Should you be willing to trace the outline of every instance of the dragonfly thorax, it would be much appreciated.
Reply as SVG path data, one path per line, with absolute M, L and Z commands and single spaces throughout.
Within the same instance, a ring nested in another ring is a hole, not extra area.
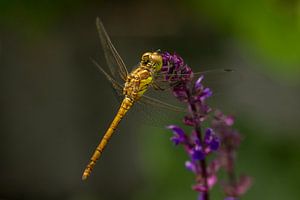
M 137 101 L 144 93 L 152 83 L 154 74 L 158 72 L 161 69 L 162 65 L 162 58 L 160 54 L 156 52 L 148 52 L 143 54 L 141 61 L 138 67 L 134 70 L 127 76 L 123 91 L 124 95 L 129 98 L 133 101 Z

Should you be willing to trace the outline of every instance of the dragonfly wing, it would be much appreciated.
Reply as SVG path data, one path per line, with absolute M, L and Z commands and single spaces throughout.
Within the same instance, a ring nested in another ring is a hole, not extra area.
M 153 98 L 147 95 L 143 95 L 136 103 L 131 109 L 129 115 L 130 115 L 129 119 L 134 119 L 134 123 L 136 123 L 146 125 L 151 127 L 162 128 L 167 125 L 171 123 L 174 119 L 178 120 L 178 117 L 180 117 L 184 116 L 185 111 L 184 106 L 181 107 L 167 103 L 164 101 Z
M 137 102 L 143 103 L 141 104 L 146 104 L 159 108 L 165 109 L 176 112 L 185 112 L 185 109 L 182 108 L 178 106 L 170 104 L 165 102 L 149 96 L 145 95 L 143 95 L 143 97 Z
M 105 76 L 107 79 L 111 84 L 113 88 L 113 89 L 115 92 L 118 100 L 121 101 L 123 98 L 120 97 L 123 95 L 123 88 L 121 84 L 119 83 L 108 74 L 95 60 L 91 59 L 92 61 Z
M 183 77 L 190 75 L 191 74 L 179 73 L 169 73 L 167 74 L 163 72 L 162 72 L 155 74 L 155 76 L 154 77 L 156 81 L 161 81 L 159 82 L 165 81 L 166 74 L 169 78 L 168 82 L 174 82 L 178 81 Z M 205 75 L 214 74 L 212 75 L 218 74 L 222 74 L 220 75 L 227 73 L 234 72 L 237 70 L 231 69 L 211 69 L 213 70 L 208 70 L 197 72 L 193 72 L 193 74 L 197 77 L 202 76 L 200 75 Z
M 115 78 L 119 76 L 123 80 L 125 80 L 128 74 L 128 71 L 121 57 L 118 53 L 111 41 L 105 29 L 103 24 L 99 18 L 96 19 L 96 24 L 101 43 L 103 48 L 106 60 L 110 70 L 111 74 Z
M 208 70 L 200 72 L 194 72 L 194 78 L 192 78 L 196 81 L 199 77 L 204 76 L 204 78 L 203 82 L 204 86 L 211 88 L 215 95 L 215 92 L 219 93 L 220 90 L 224 92 L 224 89 L 229 89 L 233 87 L 238 86 L 239 84 L 242 80 L 242 75 L 241 70 L 227 69 L 211 69 L 213 70 Z M 166 74 L 160 73 L 159 73 L 155 75 L 154 79 L 154 83 L 164 89 L 168 89 L 173 87 L 180 82 L 180 79 L 185 76 L 190 75 L 188 74 L 178 74 L 180 73 L 168 74 L 169 78 L 167 82 L 165 79 Z

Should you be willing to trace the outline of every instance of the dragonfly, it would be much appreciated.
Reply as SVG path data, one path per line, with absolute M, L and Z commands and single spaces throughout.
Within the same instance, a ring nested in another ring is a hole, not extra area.
M 107 33 L 101 20 L 97 17 L 96 21 L 96 25 L 102 47 L 103 47 L 104 53 L 110 72 L 106 72 L 94 59 L 92 61 L 106 77 L 116 92 L 123 97 L 121 104 L 115 116 L 95 150 L 90 159 L 90 160 L 85 169 L 82 176 L 82 180 L 86 180 L 90 175 L 95 166 L 97 161 L 101 156 L 109 141 L 123 118 L 136 102 L 142 102 L 159 107 L 175 111 L 184 111 L 181 108 L 157 99 L 151 97 L 144 94 L 150 87 L 156 90 L 166 90 L 160 84 L 161 71 L 163 64 L 163 59 L 160 50 L 151 52 L 145 52 L 142 56 L 137 66 L 130 72 L 128 70 L 121 57 L 112 43 Z M 117 75 L 123 83 L 116 80 Z

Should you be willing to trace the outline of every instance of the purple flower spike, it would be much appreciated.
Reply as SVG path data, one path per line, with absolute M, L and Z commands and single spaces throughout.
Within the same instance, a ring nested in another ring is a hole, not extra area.
M 179 127 L 175 125 L 171 125 L 166 128 L 172 130 L 173 134 L 171 140 L 175 145 L 182 144 L 190 159 L 185 162 L 185 166 L 189 171 L 194 172 L 196 184 L 191 188 L 199 193 L 198 200 L 209 200 L 209 192 L 218 180 L 217 176 L 219 169 L 223 168 L 229 174 L 229 181 L 225 181 L 223 185 L 223 190 L 226 196 L 225 200 L 236 200 L 245 193 L 252 183 L 251 178 L 244 176 L 237 178 L 234 173 L 236 152 L 241 140 L 239 133 L 233 129 L 234 119 L 232 116 L 225 116 L 222 112 L 217 110 L 214 114 L 211 123 L 211 128 L 204 128 L 205 122 L 210 119 L 212 108 L 207 104 L 206 100 L 213 95 L 212 90 L 203 84 L 204 76 L 202 75 L 194 82 L 193 80 L 194 74 L 191 68 L 185 64 L 183 59 L 177 53 L 171 54 L 167 52 L 161 53 L 163 61 L 163 65 L 161 69 L 162 80 L 170 86 L 173 96 L 182 103 L 186 104 L 188 112 L 184 117 L 183 123 L 192 129 L 189 135 Z M 216 151 L 214 158 L 205 159 Z
M 187 137 L 183 130 L 179 127 L 175 125 L 169 125 L 167 128 L 173 131 L 174 136 L 172 137 L 171 138 L 171 142 L 172 140 L 175 145 L 182 144 L 183 144 L 187 142 Z

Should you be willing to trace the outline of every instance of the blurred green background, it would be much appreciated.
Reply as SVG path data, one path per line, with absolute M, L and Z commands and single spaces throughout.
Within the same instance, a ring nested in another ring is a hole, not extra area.
M 0 200 L 29 199 L 65 199 L 69 200 L 122 199 L 142 200 L 163 199 L 196 199 L 196 193 L 191 190 L 194 176 L 183 167 L 187 157 L 181 148 L 175 148 L 169 140 L 170 133 L 162 127 L 145 125 L 130 115 L 122 122 L 117 134 L 110 143 L 90 179 L 85 182 L 81 181 L 82 172 L 91 154 L 115 113 L 118 105 L 109 84 L 90 61 L 90 57 L 97 58 L 104 65 L 101 49 L 95 25 L 95 17 L 101 17 L 115 45 L 128 66 L 135 65 L 143 52 L 158 49 L 178 52 L 195 71 L 223 68 L 233 68 L 237 71 L 233 85 L 222 88 L 222 94 L 212 102 L 227 113 L 233 113 L 237 118 L 236 126 L 244 138 L 238 156 L 238 172 L 248 174 L 254 178 L 254 184 L 242 199 L 262 199 L 266 200 L 287 199 L 299 199 L 300 161 L 299 133 L 300 75 L 300 1 L 295 0 L 193 1 L 85 1 L 81 0 L 65 1 L 18 1 L 0 0 L 0 85 L 1 93 L 0 104 L 1 108 L 0 159 Z M 218 185 L 213 190 L 212 199 L 223 199 Z M 227 78 L 219 78 L 221 84 Z M 174 123 L 173 118 L 169 123 Z

